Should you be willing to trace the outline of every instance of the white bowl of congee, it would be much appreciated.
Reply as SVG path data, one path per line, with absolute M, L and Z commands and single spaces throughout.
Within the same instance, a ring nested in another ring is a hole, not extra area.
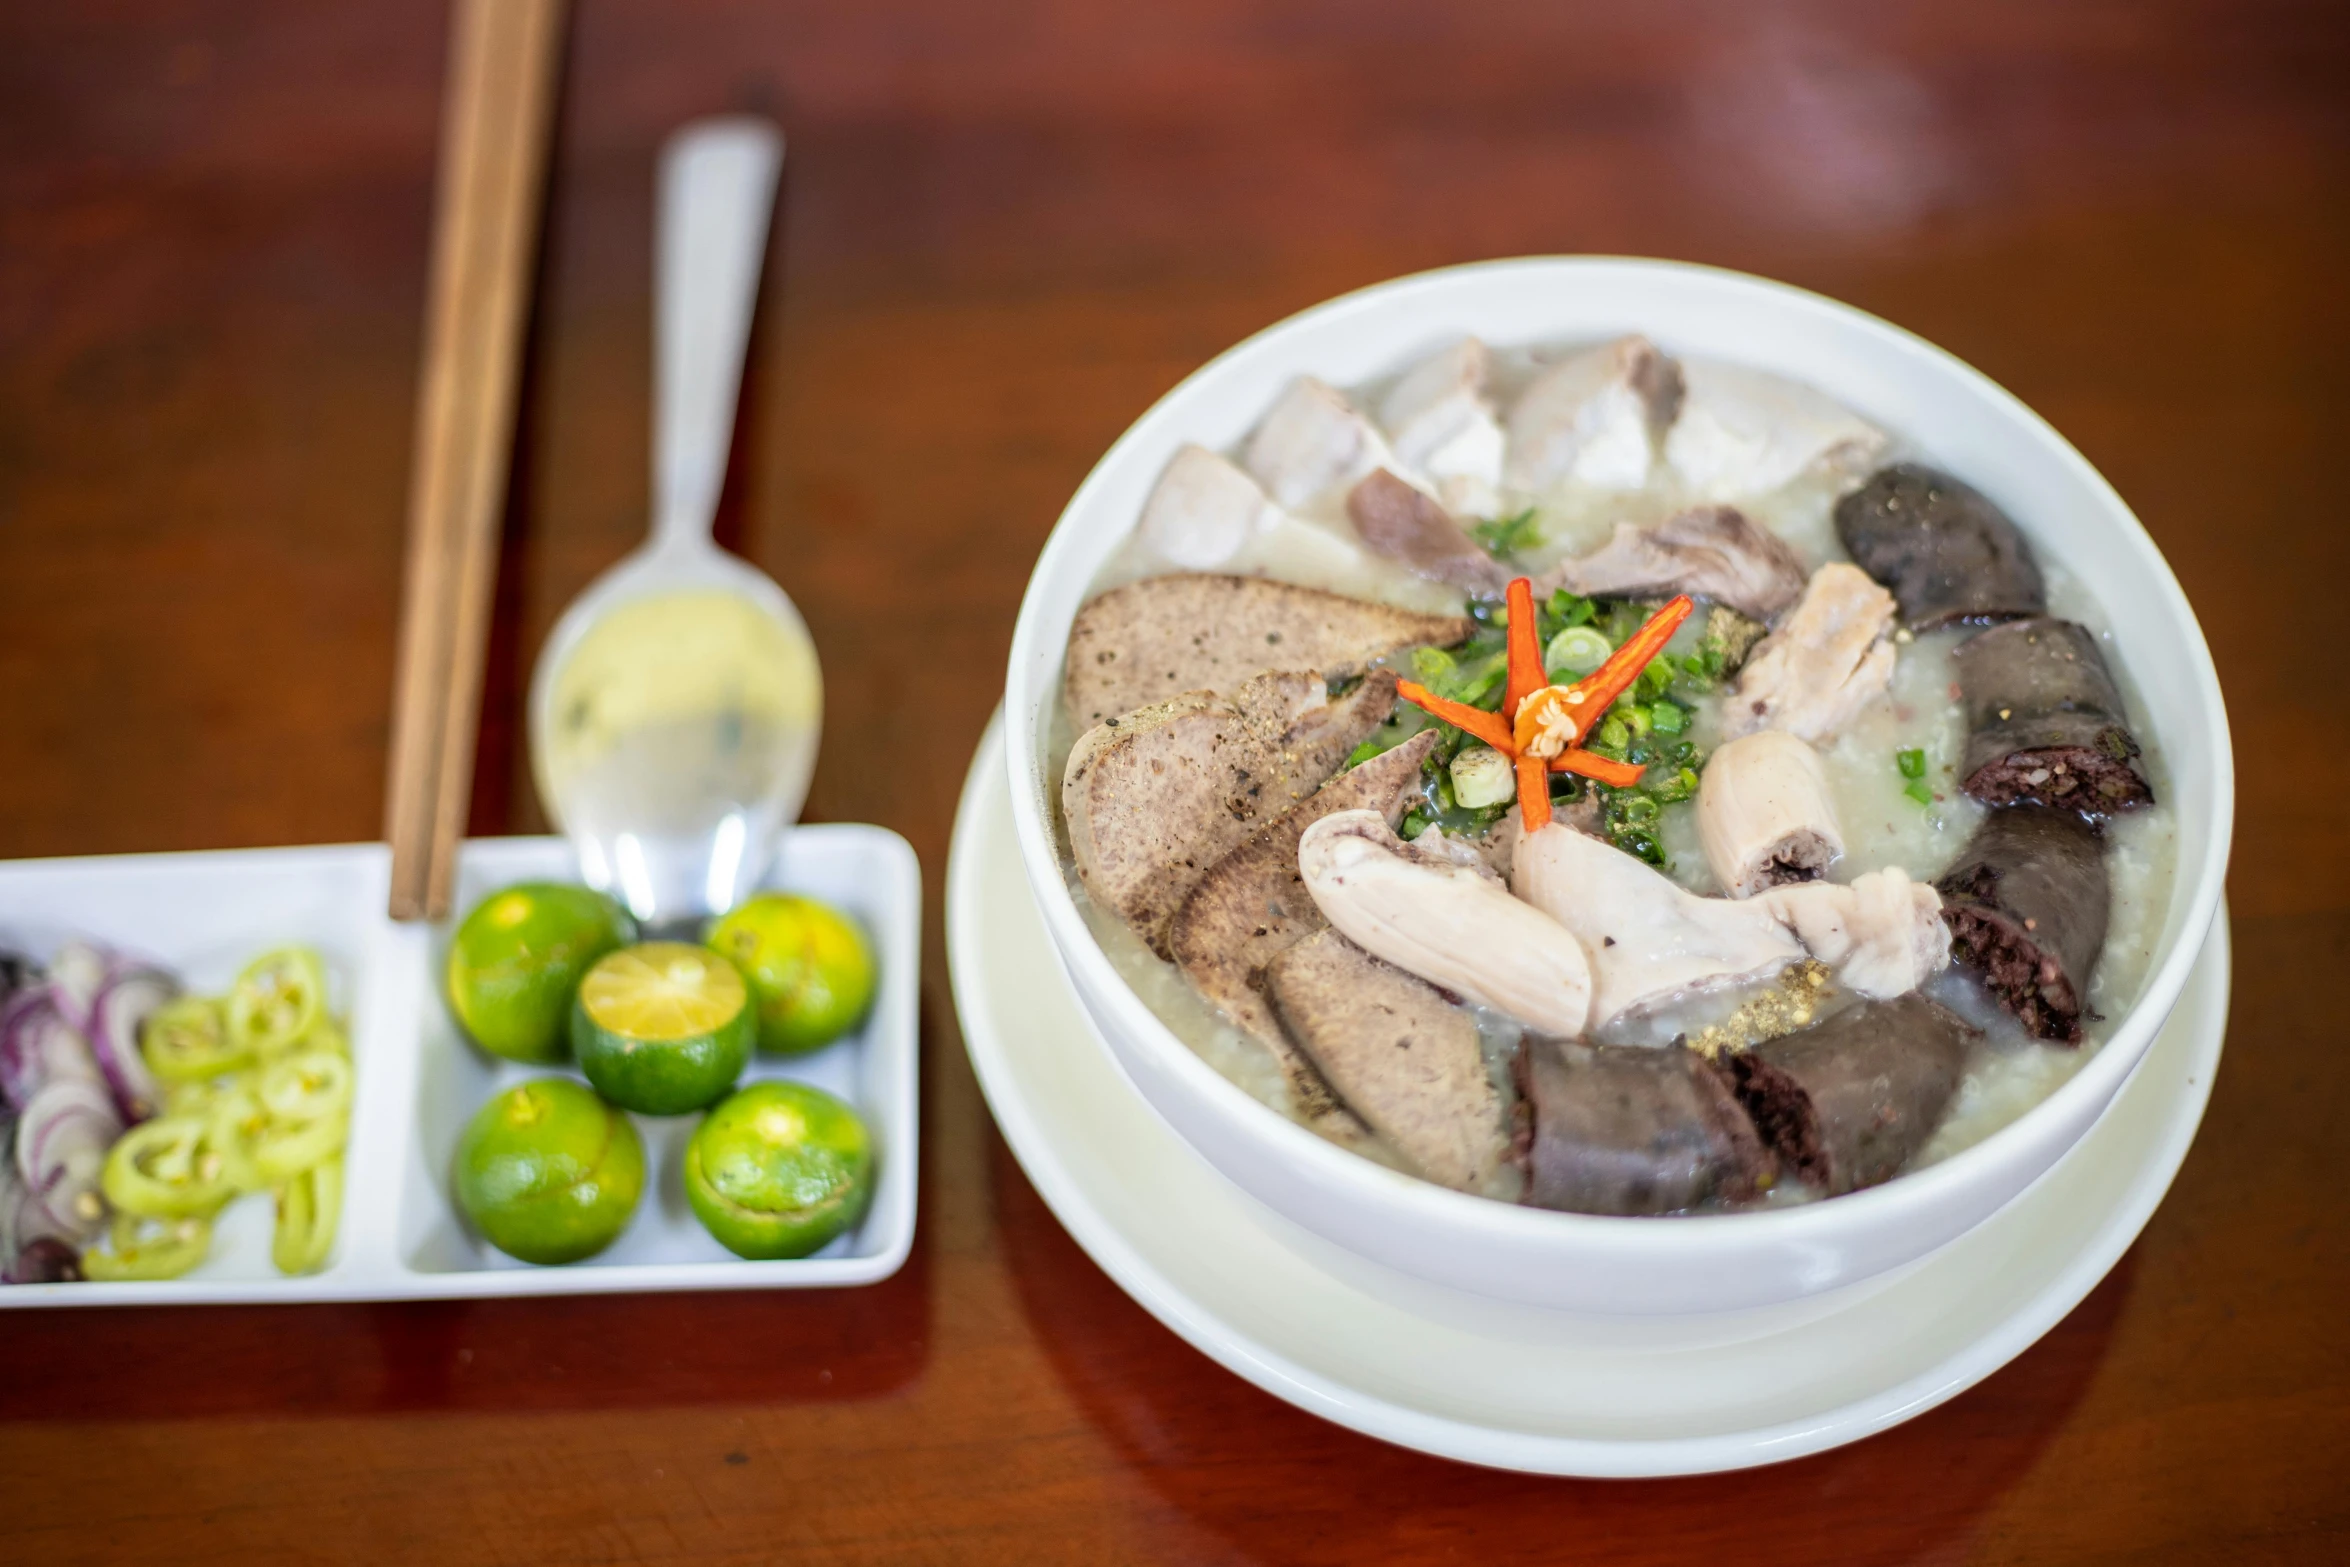
M 1387 1267 L 1490 1296 L 1591 1314 L 1730 1312 L 1818 1295 L 1901 1268 L 1984 1220 L 2060 1159 L 2106 1107 L 2169 1014 L 2219 905 L 2234 798 L 2225 711 L 2200 628 L 2164 560 L 2114 490 L 2046 423 L 1979 373 L 1896 327 L 1812 294 L 1731 273 L 1646 261 L 1543 258 L 1410 277 L 1331 301 L 1253 337 L 1192 375 L 1126 432 L 1073 498 L 1034 572 L 1014 641 L 1006 704 L 1021 851 L 1050 932 L 1103 1039 L 1136 1087 L 1215 1169 L 1302 1228 Z

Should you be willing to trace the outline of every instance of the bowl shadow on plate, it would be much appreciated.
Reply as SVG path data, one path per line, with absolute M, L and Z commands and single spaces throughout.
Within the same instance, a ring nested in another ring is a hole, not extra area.
M 1639 1481 L 1590 1481 L 1495 1471 L 1412 1452 L 1326 1422 L 1218 1369 L 1205 1376 L 1197 1354 L 1122 1293 L 1061 1228 L 999 1137 L 993 1151 L 998 1215 L 1018 1297 L 1046 1358 L 1094 1427 L 1174 1507 L 1255 1557 L 1343 1561 L 1383 1556 L 1407 1538 L 1491 1541 L 1539 1526 L 1542 1538 L 1575 1541 L 1578 1560 L 1653 1558 L 1660 1518 L 1670 1518 L 1695 1559 L 1873 1564 L 1917 1561 L 1922 1543 L 1959 1552 L 1988 1508 L 2035 1465 L 2097 1375 L 2133 1286 L 2134 1248 L 2069 1316 L 2002 1371 L 1938 1408 L 1890 1431 L 1827 1453 L 1735 1473 Z

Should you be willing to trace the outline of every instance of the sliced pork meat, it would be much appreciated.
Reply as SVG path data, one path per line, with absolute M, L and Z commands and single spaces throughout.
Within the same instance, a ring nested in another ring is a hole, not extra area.
M 1808 956 L 1827 964 L 1846 987 L 1863 994 L 1888 995 L 1913 987 L 1947 962 L 1948 943 L 1935 890 L 1912 883 L 1896 867 L 1869 873 L 1848 885 L 1813 883 L 1775 888 L 1743 901 L 1696 896 L 1629 853 L 1555 823 L 1519 841 L 1512 880 L 1517 894 L 1569 929 L 1582 944 L 1592 971 L 1591 1027 L 1596 1028 L 1694 996 L 1767 978 Z
M 1299 869 L 1308 892 L 1330 924 L 1363 948 L 1453 994 L 1504 1012 L 1529 1026 L 1569 1038 L 1582 1034 L 1592 1001 L 1591 967 L 1574 937 L 1535 908 L 1513 897 L 1488 871 L 1402 841 L 1374 811 L 1348 811 L 1325 817 L 1308 828 L 1299 842 Z
M 1197 445 L 1184 445 L 1171 460 L 1144 507 L 1137 531 L 1146 545 L 1163 559 L 1187 570 L 1205 570 L 1229 563 L 1250 540 L 1287 520 L 1252 478 L 1226 459 Z
M 1464 617 L 1420 614 L 1324 591 L 1251 577 L 1184 573 L 1146 578 L 1102 593 L 1079 610 L 1071 626 L 1063 693 L 1073 725 L 1080 730 L 1188 691 L 1234 691 L 1251 676 L 1271 670 L 1312 668 L 1339 679 L 1361 672 L 1371 661 L 1420 645 L 1452 646 L 1468 638 L 1474 626 Z
M 1651 1215 L 1679 1212 L 1707 1204 L 1734 1205 L 1750 1200 L 1771 1182 L 1777 1164 L 1723 1078 L 1695 1053 L 1678 1046 L 1664 1049 L 1577 1044 L 1536 1035 L 1524 1040 L 1516 1067 L 1527 1134 L 1524 1143 L 1525 1203 L 1555 1210 L 1607 1215 Z
M 1619 522 L 1608 543 L 1589 556 L 1561 561 L 1534 584 L 1538 601 L 1560 586 L 1585 597 L 1665 598 L 1684 593 L 1726 606 L 1756 621 L 1769 621 L 1796 601 L 1807 585 L 1802 560 L 1786 542 L 1732 507 L 1709 505 L 1649 523 Z
M 1695 809 L 1700 840 L 1709 867 L 1729 897 L 1744 898 L 1782 884 L 1819 879 L 1844 851 L 1844 841 L 1820 758 L 1810 744 L 1784 731 L 1764 730 L 1732 740 L 1718 748 L 1704 770 Z
M 1568 481 L 1614 490 L 1636 490 L 1648 483 L 1661 433 L 1671 424 L 1681 399 L 1681 369 L 1645 338 L 1635 335 L 1570 356 L 1542 372 L 1519 397 L 1508 418 L 1508 483 L 1519 490 L 1538 491 Z
M 1352 484 L 1392 459 L 1387 443 L 1375 425 L 1343 395 L 1316 377 L 1300 376 L 1274 405 L 1249 438 L 1242 464 L 1278 504 L 1293 511 L 1306 506 L 1328 491 Z
M 1266 966 L 1286 948 L 1327 926 L 1298 873 L 1298 843 L 1308 826 L 1339 811 L 1371 810 L 1392 826 L 1419 795 L 1422 765 L 1436 744 L 1438 733 L 1431 729 L 1335 777 L 1214 863 L 1183 902 L 1169 925 L 1169 955 L 1202 996 L 1275 1055 L 1290 1086 L 1293 1107 L 1312 1125 L 1336 1108 L 1328 1089 L 1310 1062 L 1296 1051 L 1268 1008 L 1261 989 Z
M 2101 832 L 2073 811 L 2036 805 L 2019 805 L 1990 812 L 1940 885 L 1957 962 L 1978 970 L 1993 993 L 2033 1037 L 2079 1044 L 2082 1014 L 2108 930 L 2110 891 Z
M 1686 361 L 1682 368 L 1685 393 L 1663 447 L 1667 464 L 1693 495 L 1720 502 L 1771 493 L 1808 474 L 1861 474 L 1887 445 L 1885 434 L 1814 389 L 1740 366 Z
M 2042 614 L 2047 606 L 2042 576 L 2027 542 L 2006 515 L 1983 494 L 1949 475 L 1920 464 L 1900 463 L 1881 469 L 1835 505 L 1838 536 L 1861 569 L 1893 592 L 1905 623 L 1919 632 L 1956 624 L 1983 624 Z
M 1423 980 L 1370 954 L 1332 929 L 1326 929 L 1282 951 L 1265 969 L 1266 993 L 1281 1022 L 1344 1104 L 1432 1182 L 1464 1191 L 1479 1192 L 1496 1173 L 1506 1152 L 1501 1100 L 1482 1057 L 1478 1027 L 1468 1012 Z
M 1895 601 L 1856 567 L 1834 562 L 1815 571 L 1801 599 L 1777 628 L 1754 649 L 1724 702 L 1723 727 L 1732 737 L 1766 729 L 1780 729 L 1817 745 L 1831 738 L 1889 685 L 1898 656 L 1891 641 Z
M 1321 786 L 1394 707 L 1395 675 L 1378 670 L 1341 698 L 1331 699 L 1318 672 L 1284 672 L 1253 677 L 1229 697 L 1193 692 L 1095 726 L 1073 748 L 1064 774 L 1063 803 L 1078 875 L 1095 902 L 1121 916 L 1164 957 L 1167 925 L 1197 882 L 1224 855 Z
M 1382 467 L 1355 485 L 1348 495 L 1347 512 L 1363 542 L 1370 550 L 1398 561 L 1418 575 L 1481 593 L 1499 592 L 1509 576 L 1436 499 Z
M 1501 481 L 1506 440 L 1489 397 L 1490 354 L 1481 341 L 1471 336 L 1421 362 L 1396 383 L 1379 405 L 1379 418 L 1389 434 L 1397 461 L 1449 490 L 1451 481 L 1465 481 L 1473 493 L 1492 493 Z
M 1955 659 L 1971 731 L 1961 771 L 1965 793 L 1996 807 L 2028 800 L 2101 815 L 2151 806 L 2154 795 L 2139 761 L 2140 747 L 2128 728 L 2124 705 L 2093 634 L 2071 621 L 2037 617 L 1999 625 L 1971 637 L 1956 650 Z
M 1919 994 L 1849 1007 L 1811 1028 L 1724 1058 L 1716 1068 L 1728 1081 L 1782 1167 L 1827 1197 L 1885 1182 L 1901 1171 L 1940 1127 L 1959 1086 L 1976 1032 L 1950 1010 Z

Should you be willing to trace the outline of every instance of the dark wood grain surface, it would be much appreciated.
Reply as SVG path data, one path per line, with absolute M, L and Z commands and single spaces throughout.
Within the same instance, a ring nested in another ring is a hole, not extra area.
M 931 878 L 921 1233 L 908 1268 L 876 1289 L 785 1295 L 0 1315 L 0 1561 L 364 1561 L 2338 1561 L 2350 1559 L 2350 1275 L 2342 977 L 2350 962 L 2350 684 L 2341 677 L 2350 324 L 2350 25 L 2328 3 L 1318 4 L 579 0 L 567 76 L 486 701 L 475 831 L 540 829 L 516 722 L 531 657 L 560 606 L 645 522 L 651 157 L 662 133 L 696 112 L 754 107 L 782 120 L 792 147 L 725 533 L 803 605 L 827 665 L 831 716 L 810 815 L 885 822 L 913 840 Z M 2141 1243 L 2065 1323 L 1977 1390 L 1881 1438 L 1775 1469 L 1698 1482 L 1542 1481 L 1423 1459 L 1326 1426 L 1219 1371 L 1122 1296 L 1042 1208 L 986 1116 L 955 1030 L 935 912 L 957 784 L 991 706 L 1027 566 L 1071 488 L 1124 425 L 1191 368 L 1243 334 L 1335 292 L 1433 263 L 1570 250 L 1665 254 L 1742 267 L 1828 291 L 1925 333 L 2017 391 L 2081 446 L 2132 502 L 2185 581 L 2219 661 L 2243 765 L 2232 895 L 2238 967 L 2228 1055 L 2200 1141 Z M 444 20 L 431 3 L 115 0 L 5 7 L 0 28 L 0 857 L 366 839 L 378 833 Z

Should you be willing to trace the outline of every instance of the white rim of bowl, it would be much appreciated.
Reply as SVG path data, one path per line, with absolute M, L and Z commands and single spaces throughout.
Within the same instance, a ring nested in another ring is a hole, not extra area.
M 1098 461 L 1062 511 L 1031 575 L 1014 631 L 1006 685 L 1007 765 L 1023 865 L 1063 960 L 1084 970 L 1092 992 L 1106 998 L 1122 1023 L 1196 1092 L 1221 1105 L 1320 1179 L 1378 1191 L 1421 1218 L 1508 1244 L 1537 1245 L 1568 1236 L 1636 1256 L 1686 1251 L 1693 1230 L 1760 1245 L 1805 1242 L 1827 1228 L 1863 1220 L 1879 1209 L 1922 1203 L 1973 1184 L 1978 1172 L 2002 1161 L 2033 1125 L 2106 1103 L 2135 1069 L 2181 992 L 2220 903 L 2233 826 L 2234 770 L 2224 702 L 2201 626 L 2162 553 L 2118 492 L 2053 426 L 2010 392 L 1944 349 L 1875 315 L 1794 285 L 1700 264 L 1635 257 L 1562 256 L 1509 258 L 1437 269 L 1372 284 L 1300 311 L 1251 335 L 1192 372 L 1136 419 Z M 2174 617 L 2185 627 L 2199 711 L 2211 715 L 2214 798 L 2210 832 L 2195 863 L 2177 868 L 2172 897 L 2186 909 L 2122 1025 L 2063 1085 L 1999 1131 L 1929 1168 L 1826 1202 L 1755 1212 L 1687 1216 L 1661 1225 L 1646 1217 L 1585 1215 L 1530 1208 L 1460 1193 L 1386 1168 L 1324 1140 L 1217 1072 L 1139 999 L 1098 945 L 1061 876 L 1057 847 L 1039 800 L 1038 720 L 1053 692 L 1032 690 L 1023 655 L 1045 633 L 1038 585 L 1060 559 L 1078 549 L 1077 518 L 1130 449 L 1148 438 L 1173 404 L 1198 385 L 1303 327 L 1457 287 L 1469 279 L 1527 270 L 1589 276 L 1618 271 L 1675 273 L 1859 327 L 1898 352 L 1923 357 L 2049 448 L 2123 523 L 2127 546 L 2153 574 Z

